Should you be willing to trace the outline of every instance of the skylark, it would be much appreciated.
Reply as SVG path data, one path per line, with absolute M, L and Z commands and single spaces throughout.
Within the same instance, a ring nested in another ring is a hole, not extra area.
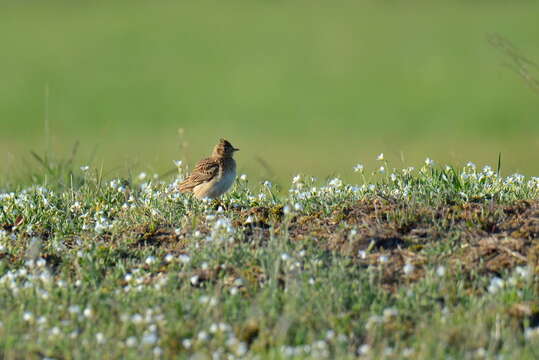
M 197 164 L 192 172 L 179 186 L 180 192 L 192 192 L 198 199 L 202 199 L 206 198 L 213 199 L 217 198 L 229 190 L 235 179 L 236 175 L 236 163 L 233 157 L 234 152 L 240 150 L 233 147 L 230 142 L 224 139 L 220 139 L 219 143 L 214 148 L 211 157 L 203 159 Z

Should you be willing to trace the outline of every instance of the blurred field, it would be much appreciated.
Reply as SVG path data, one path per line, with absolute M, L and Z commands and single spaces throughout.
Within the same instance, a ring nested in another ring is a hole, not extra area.
M 419 164 L 428 156 L 438 161 L 459 164 L 467 160 L 495 165 L 501 151 L 504 173 L 517 171 L 532 175 L 539 174 L 539 96 L 502 64 L 506 59 L 485 41 L 488 33 L 498 33 L 511 40 L 526 56 L 539 61 L 537 14 L 539 3 L 530 1 L 503 2 L 381 1 L 212 1 L 186 2 L 162 1 L 68 2 L 6 1 L 1 4 L 0 29 L 3 41 L 0 62 L 0 170 L 16 172 L 30 161 L 29 149 L 42 153 L 49 147 L 58 156 L 66 156 L 77 139 L 81 142 L 79 160 L 121 173 L 133 168 L 164 172 L 172 167 L 172 159 L 183 159 L 191 163 L 207 153 L 218 138 L 224 135 L 240 148 L 239 170 L 255 177 L 282 180 L 297 172 L 326 176 L 337 174 L 352 177 L 351 167 L 359 161 L 371 167 L 377 154 L 383 151 L 394 166 Z M 186 151 L 180 152 L 178 129 L 185 128 Z

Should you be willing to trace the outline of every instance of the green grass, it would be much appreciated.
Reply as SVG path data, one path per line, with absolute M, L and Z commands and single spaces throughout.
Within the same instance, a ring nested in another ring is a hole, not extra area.
M 298 171 L 323 176 L 335 172 L 348 178 L 349 169 L 358 160 L 368 163 L 381 150 L 395 162 L 404 156 L 406 164 L 422 162 L 425 155 L 457 165 L 468 159 L 480 164 L 495 162 L 500 151 L 504 155 L 504 172 L 537 173 L 539 98 L 503 64 L 509 60 L 488 44 L 486 34 L 499 33 L 513 42 L 527 58 L 538 60 L 536 15 L 539 7 L 534 1 L 507 2 L 343 1 L 249 1 L 180 3 L 172 1 L 114 1 L 83 4 L 57 0 L 41 3 L 36 1 L 6 2 L 0 13 L 0 31 L 7 35 L 0 61 L 0 146 L 2 171 L 18 171 L 30 148 L 41 153 L 49 144 L 56 153 L 63 154 L 79 139 L 83 158 L 94 161 L 95 166 L 127 172 L 136 165 L 153 167 L 145 170 L 164 172 L 170 168 L 172 159 L 182 158 L 192 163 L 207 154 L 215 140 L 224 135 L 245 151 L 239 154 L 240 168 L 258 179 L 271 177 L 280 183 Z M 179 151 L 177 128 L 185 128 L 189 148 Z M 262 158 L 270 167 L 261 166 Z M 44 117 L 49 125 L 45 131 Z
M 395 170 L 383 160 L 386 173 L 372 177 L 369 170 L 360 171 L 351 185 L 337 178 L 321 181 L 300 175 L 284 188 L 239 178 L 232 191 L 217 202 L 200 201 L 172 191 L 186 169 L 179 168 L 178 179 L 168 180 L 142 174 L 123 179 L 105 178 L 98 169 L 80 170 L 67 162 L 58 164 L 42 159 L 47 171 L 35 172 L 31 187 L 6 182 L 0 195 L 0 357 L 4 359 L 81 358 L 109 359 L 152 358 L 314 358 L 429 359 L 502 358 L 536 359 L 539 340 L 537 262 L 539 255 L 539 179 L 515 175 L 500 178 L 493 169 L 477 169 L 471 164 L 462 169 L 425 165 L 418 169 Z

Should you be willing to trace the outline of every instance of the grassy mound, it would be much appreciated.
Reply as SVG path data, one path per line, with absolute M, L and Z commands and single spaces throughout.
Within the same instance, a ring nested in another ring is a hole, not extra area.
M 174 190 L 184 171 L 171 183 L 144 174 L 128 179 L 104 180 L 94 169 L 54 172 L 34 178 L 37 185 L 24 188 L 8 186 L 0 194 L 0 357 L 7 359 L 30 358 L 282 358 L 363 358 L 381 359 L 508 358 L 531 359 L 539 357 L 539 282 L 536 274 L 539 269 L 539 179 L 515 175 L 503 178 L 489 168 L 478 170 L 471 163 L 463 169 L 434 167 L 429 160 L 421 169 L 394 170 L 370 181 L 357 166 L 360 185 L 344 184 L 338 177 L 324 183 L 298 175 L 285 193 L 267 181 L 256 188 L 243 175 L 221 201 L 199 201 Z

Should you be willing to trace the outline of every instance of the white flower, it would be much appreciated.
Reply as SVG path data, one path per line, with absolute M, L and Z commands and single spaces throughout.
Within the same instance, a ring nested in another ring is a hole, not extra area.
M 240 177 L 240 180 L 245 181 L 247 180 L 247 175 L 246 174 L 242 174 Z
M 137 345 L 137 341 L 136 337 L 132 336 L 131 336 L 126 339 L 125 343 L 127 347 L 133 347 Z
M 23 315 L 23 320 L 27 322 L 29 322 L 33 320 L 33 314 L 30 312 L 24 312 Z
M 387 321 L 397 316 L 399 311 L 394 308 L 387 308 L 383 310 L 383 317 L 384 321 Z
M 42 258 L 39 258 L 36 262 L 36 266 L 39 267 L 44 267 L 46 264 L 46 260 Z
M 290 259 L 290 257 L 287 253 L 283 253 L 282 255 L 281 253 L 281 259 L 282 261 L 286 261 Z
M 190 278 L 190 283 L 194 286 L 198 285 L 199 281 L 199 276 L 195 275 Z
M 142 172 L 138 175 L 138 179 L 141 181 L 143 181 L 147 176 L 148 175 L 144 172 Z
M 366 251 L 362 250 L 359 250 L 358 252 L 358 256 L 362 259 L 366 259 L 367 255 Z
M 436 274 L 440 277 L 443 277 L 445 275 L 446 271 L 444 266 L 440 265 L 441 266 L 438 266 L 436 270 Z
M 353 171 L 356 172 L 363 172 L 364 168 L 365 167 L 361 164 L 357 164 L 353 167 Z
M 192 341 L 189 339 L 183 339 L 182 342 L 183 347 L 186 349 L 190 349 L 192 345 Z
M 156 262 L 156 258 L 153 256 L 149 256 L 145 259 L 145 263 L 148 265 L 154 264 Z
M 377 158 L 378 161 L 383 161 L 384 159 L 384 153 L 380 153 Z
M 425 163 L 427 166 L 431 166 L 435 163 L 434 162 L 432 159 L 428 158 L 425 159 Z
M 80 170 L 84 172 L 88 171 L 90 167 L 88 166 L 82 166 L 81 165 Z
M 105 337 L 103 333 L 100 332 L 96 334 L 96 341 L 100 344 L 104 343 L 105 341 Z
M 92 317 L 93 313 L 92 309 L 88 307 L 84 309 L 83 314 L 86 318 L 88 318 Z
M 140 324 L 144 322 L 144 319 L 142 315 L 138 314 L 134 314 L 133 316 L 132 314 L 131 321 L 135 324 Z
M 407 275 L 411 274 L 414 270 L 415 268 L 413 264 L 408 263 L 404 265 L 403 270 L 404 274 Z
M 167 254 L 164 259 L 167 263 L 169 263 L 173 261 L 174 261 L 174 255 L 170 254 Z
M 197 336 L 198 340 L 202 342 L 208 340 L 209 337 L 207 332 L 205 331 L 200 331 Z
M 368 344 L 364 344 L 359 347 L 357 352 L 358 352 L 359 355 L 366 355 L 370 350 L 370 346 Z
M 380 255 L 378 261 L 379 259 L 379 262 L 383 264 L 388 262 L 389 258 L 385 255 Z
M 297 174 L 299 175 L 294 176 L 292 180 L 292 183 L 295 184 L 301 181 L 301 175 Z
M 154 356 L 159 357 L 163 354 L 163 350 L 158 346 L 154 348 L 153 351 Z
M 505 281 L 498 277 L 493 277 L 490 282 L 490 284 L 488 287 L 488 291 L 491 293 L 495 293 L 499 290 L 503 288 L 505 285 Z
M 144 345 L 153 345 L 158 342 L 158 337 L 156 333 L 152 332 L 146 334 L 144 334 L 141 340 L 141 343 Z
M 182 161 L 180 160 L 173 160 L 174 163 L 176 167 L 180 168 L 182 165 Z
M 384 166 L 380 166 L 379 171 L 379 172 L 383 174 L 384 172 L 385 174 L 385 167 Z
M 68 312 L 72 314 L 76 314 L 80 313 L 81 308 L 80 307 L 79 305 L 71 305 L 70 307 L 69 305 Z

